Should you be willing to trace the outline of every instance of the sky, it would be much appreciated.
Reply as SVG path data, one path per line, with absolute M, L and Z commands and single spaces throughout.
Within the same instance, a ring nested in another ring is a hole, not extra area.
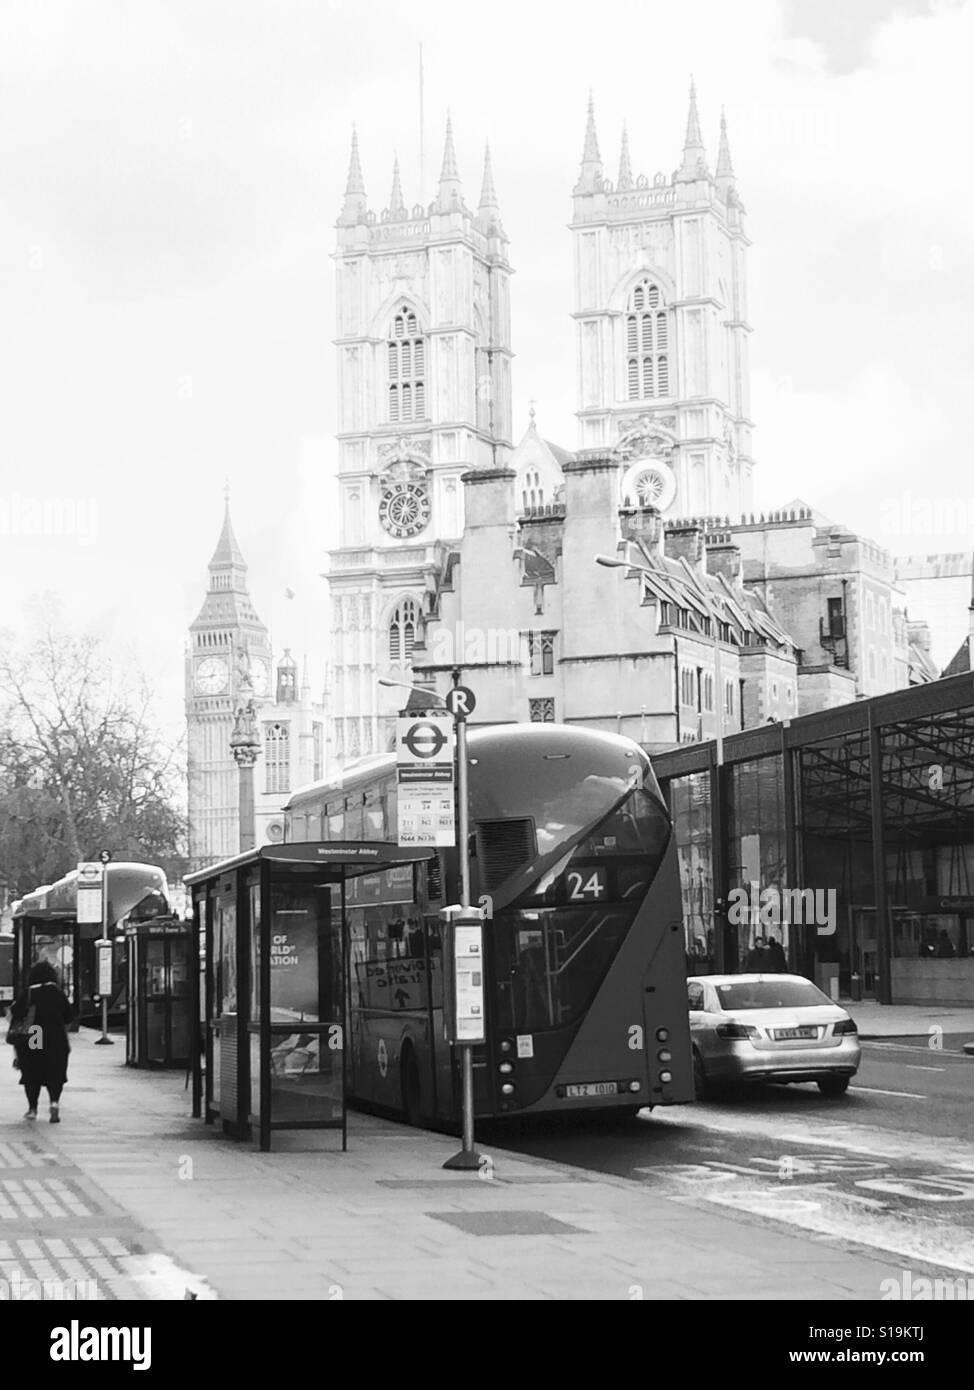
M 615 178 L 621 126 L 628 124 L 634 173 L 672 172 L 680 161 L 691 73 L 712 166 L 723 106 L 747 221 L 757 505 L 770 509 L 799 496 L 898 555 L 972 549 L 974 478 L 969 438 L 974 260 L 970 145 L 974 122 L 974 2 L 955 0 L 682 0 L 679 5 L 620 0 L 589 3 L 344 0 L 5 0 L 0 10 L 0 498 L 0 627 L 21 628 L 38 594 L 58 595 L 66 622 L 102 635 L 118 658 L 149 671 L 167 729 L 180 733 L 185 632 L 201 606 L 229 483 L 234 528 L 250 566 L 251 595 L 278 648 L 309 655 L 317 683 L 327 660 L 326 551 L 334 541 L 334 241 L 355 122 L 371 207 L 387 206 L 394 150 L 399 152 L 406 204 L 433 199 L 449 108 L 467 203 L 476 202 L 487 139 L 512 262 L 515 438 L 525 429 L 532 399 L 542 433 L 569 449 L 576 444 L 569 218 L 591 90 L 607 177 Z M 425 78 L 421 139 L 419 45 Z

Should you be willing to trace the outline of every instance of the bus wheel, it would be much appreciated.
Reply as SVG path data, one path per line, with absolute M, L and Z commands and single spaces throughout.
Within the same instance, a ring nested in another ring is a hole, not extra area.
M 412 1127 L 419 1127 L 421 1123 L 420 1109 L 421 1097 L 419 1070 L 413 1049 L 408 1046 L 402 1050 L 400 1068 L 401 1074 L 402 1108 L 405 1122 Z

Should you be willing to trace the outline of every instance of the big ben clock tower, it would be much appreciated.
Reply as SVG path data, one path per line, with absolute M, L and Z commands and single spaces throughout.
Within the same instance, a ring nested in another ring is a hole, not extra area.
M 238 772 L 229 744 L 237 708 L 251 698 L 260 702 L 270 694 L 272 652 L 268 632 L 257 616 L 249 596 L 246 564 L 232 530 L 228 500 L 218 544 L 209 565 L 209 587 L 200 612 L 191 626 L 186 666 L 186 708 L 188 739 L 189 856 L 193 870 L 237 853 L 239 849 L 238 810 Z

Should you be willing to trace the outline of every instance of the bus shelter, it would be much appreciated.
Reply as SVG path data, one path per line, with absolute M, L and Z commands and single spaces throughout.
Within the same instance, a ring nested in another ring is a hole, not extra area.
M 192 995 L 195 954 L 195 939 L 190 924 L 175 917 L 128 924 L 126 928 L 128 1005 L 126 1027 L 126 1063 L 135 1067 L 185 1068 L 190 1064 L 193 1029 Z
M 41 886 L 13 905 L 15 994 L 26 987 L 31 966 L 41 961 L 50 962 L 77 1018 L 84 1023 L 97 1023 L 100 1018 L 99 970 L 95 945 L 105 931 L 102 925 L 78 921 L 77 871 L 73 871 L 54 884 Z M 112 944 L 112 976 L 108 1010 L 110 1026 L 123 1023 L 128 1005 L 125 926 L 171 914 L 166 876 L 159 866 L 114 862 L 106 868 L 107 900 L 105 907 L 107 938 Z
M 199 1026 L 193 1051 L 194 1111 L 235 1138 L 258 1138 L 261 1150 L 270 1151 L 273 1131 L 339 1128 L 346 1148 L 346 1065 L 347 933 L 345 923 L 346 882 L 352 878 L 431 857 L 429 848 L 404 848 L 386 842 L 355 842 L 267 845 L 187 876 L 185 882 L 192 892 L 196 957 L 203 962 L 199 1005 L 192 1013 Z

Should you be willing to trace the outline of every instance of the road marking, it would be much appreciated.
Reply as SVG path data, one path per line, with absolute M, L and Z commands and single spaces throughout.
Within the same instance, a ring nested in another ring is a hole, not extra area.
M 919 1044 L 915 1045 L 888 1043 L 868 1040 L 864 1040 L 864 1047 L 877 1050 L 920 1052 L 928 1056 L 932 1054 L 938 1056 L 939 1060 L 954 1062 L 963 1062 L 967 1060 L 964 1055 L 952 1052 L 942 1048 L 932 1048 L 928 1046 Z
M 849 1089 L 859 1092 L 916 1099 L 928 1099 L 929 1097 L 921 1094 L 861 1086 L 858 1085 Z

